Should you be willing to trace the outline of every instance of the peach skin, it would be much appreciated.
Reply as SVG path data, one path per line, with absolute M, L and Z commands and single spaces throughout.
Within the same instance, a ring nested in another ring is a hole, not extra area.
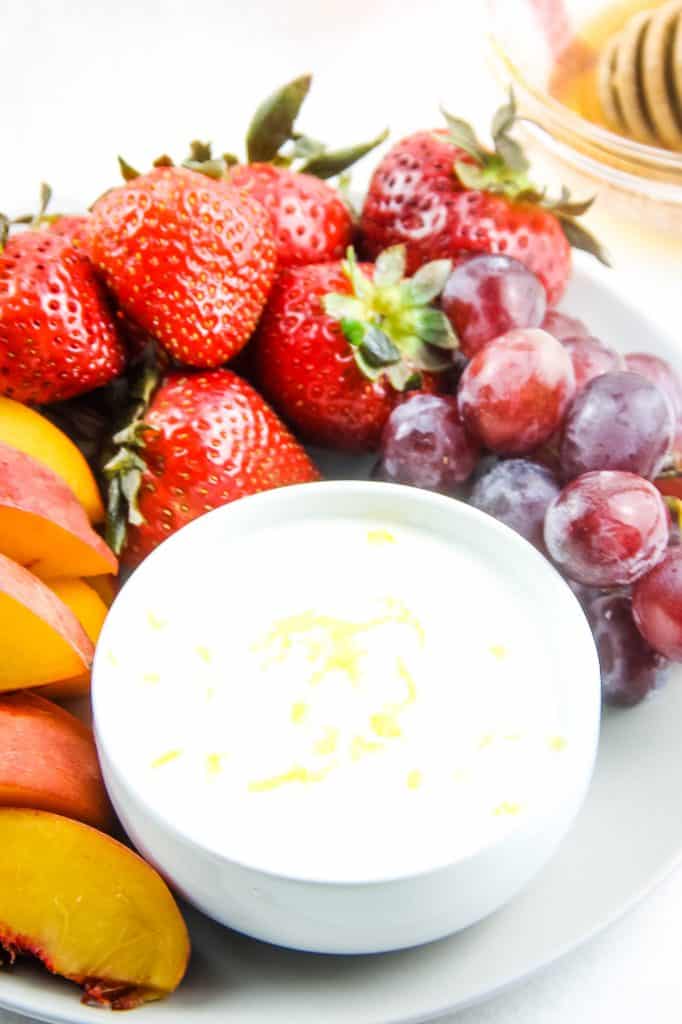
M 42 582 L 27 570 L 0 554 L 0 691 L 8 691 L 41 685 L 81 675 L 90 669 L 94 653 L 94 647 L 73 612 Z
M 125 846 L 86 825 L 45 811 L 4 808 L 0 810 L 0 942 L 11 958 L 20 953 L 34 954 L 52 972 L 79 984 L 84 990 L 83 1002 L 126 1009 L 161 998 L 174 990 L 184 977 L 190 950 L 186 926 L 167 886 L 153 868 Z
M 76 616 L 92 643 L 96 645 L 100 632 L 108 611 L 108 607 L 96 591 L 89 583 L 79 579 L 66 579 L 48 581 L 50 588 Z M 71 678 L 39 688 L 40 695 L 52 699 L 61 700 L 86 695 L 90 690 L 90 671 Z
M 101 774 L 92 730 L 69 712 L 41 696 L 26 692 L 0 696 L 0 806 L 21 807 L 46 810 L 79 820 L 103 830 L 109 830 L 113 823 L 112 811 Z
M 104 542 L 93 530 L 83 509 L 70 489 L 54 472 L 30 456 L 0 442 L 0 552 L 22 565 L 29 567 L 33 573 L 43 579 L 116 573 L 118 566 L 117 559 Z
M 67 484 L 83 507 L 91 522 L 100 523 L 105 519 L 104 507 L 96 481 L 85 458 L 73 442 L 49 420 L 28 406 L 0 395 L 0 441 L 31 456 L 49 468 Z

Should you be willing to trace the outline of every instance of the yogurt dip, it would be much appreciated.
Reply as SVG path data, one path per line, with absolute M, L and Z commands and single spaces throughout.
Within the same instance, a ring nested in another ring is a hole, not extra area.
M 468 856 L 502 838 L 575 783 L 571 763 L 571 727 L 560 709 L 555 682 L 561 653 L 537 631 L 532 590 L 500 563 L 498 556 L 397 519 L 323 515 L 254 530 L 216 547 L 208 563 L 180 559 L 175 577 L 141 569 L 128 586 L 97 651 L 95 701 L 98 732 L 106 731 L 106 757 L 134 786 L 141 800 L 198 844 L 265 871 L 295 878 L 348 882 L 409 875 Z

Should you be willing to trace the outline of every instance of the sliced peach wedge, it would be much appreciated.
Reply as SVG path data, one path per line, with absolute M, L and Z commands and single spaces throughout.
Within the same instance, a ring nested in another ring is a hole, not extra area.
M 48 586 L 57 596 L 74 614 L 84 629 L 92 644 L 96 645 L 101 630 L 108 611 L 108 607 L 90 583 L 80 579 L 48 580 Z M 91 677 L 89 670 L 75 676 L 40 688 L 40 695 L 51 699 L 60 700 L 83 696 L 89 693 Z
M 94 576 L 88 578 L 88 585 L 97 592 L 107 608 L 111 607 L 118 591 L 118 581 L 116 577 L 112 575 Z
M 93 645 L 73 612 L 42 582 L 26 569 L 0 554 L 0 692 L 38 686 L 81 675 L 90 669 L 94 654 Z
M 111 829 L 113 817 L 100 769 L 92 730 L 72 714 L 50 701 L 29 692 L 0 695 L 0 806 L 32 808 L 52 811 L 104 830 Z
M 0 808 L 0 943 L 12 956 L 23 952 L 35 955 L 52 972 L 73 981 L 84 988 L 83 1001 L 125 1009 L 161 998 L 173 991 L 184 977 L 190 950 L 187 929 L 168 887 L 154 869 L 128 848 L 88 826 L 46 811 Z
M 73 442 L 49 420 L 24 404 L 0 395 L 0 442 L 19 450 L 32 457 L 49 468 L 69 486 L 92 522 L 99 523 L 104 520 L 104 508 L 96 481 L 85 458 Z
M 91 526 L 83 509 L 70 489 L 54 472 L 30 456 L 0 442 L 0 552 L 22 565 L 29 567 L 33 573 L 43 579 L 82 576 L 94 576 L 116 572 L 118 565 L 115 556 Z

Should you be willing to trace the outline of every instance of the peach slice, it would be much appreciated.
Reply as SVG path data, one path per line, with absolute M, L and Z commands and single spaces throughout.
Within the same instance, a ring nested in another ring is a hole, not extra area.
M 81 624 L 92 643 L 96 644 L 109 608 L 92 586 L 80 579 L 50 580 L 48 586 L 74 614 Z M 72 678 L 47 685 L 40 688 L 40 695 L 53 699 L 60 700 L 86 695 L 90 690 L 90 672 L 88 671 Z
M 85 458 L 73 442 L 49 420 L 31 408 L 7 397 L 0 397 L 0 441 L 27 454 L 49 468 L 67 484 L 85 510 L 91 522 L 99 523 L 104 520 L 104 507 L 96 481 Z
M 83 509 L 68 486 L 52 471 L 30 456 L 0 442 L 0 552 L 32 570 L 34 574 L 44 579 L 60 577 L 101 575 L 118 571 L 117 559 L 91 526 Z
M 94 653 L 93 645 L 74 614 L 47 586 L 25 569 L 0 554 L 0 691 L 14 690 L 49 683 L 79 675 L 90 669 Z
M 176 989 L 184 975 L 190 950 L 187 928 L 167 886 L 153 868 L 125 846 L 86 825 L 43 811 L 0 808 L 0 943 L 11 954 L 28 953 L 37 956 L 49 970 L 79 984 L 84 990 L 83 1001 L 124 1009 L 161 998 Z
M 118 591 L 118 581 L 116 577 L 112 575 L 106 575 L 102 576 L 88 577 L 88 585 L 97 592 L 107 608 L 111 607 Z
M 112 812 L 103 781 L 92 731 L 76 717 L 54 703 L 31 693 L 25 692 L 0 696 L 0 806 L 23 807 L 52 811 L 105 830 L 113 826 Z

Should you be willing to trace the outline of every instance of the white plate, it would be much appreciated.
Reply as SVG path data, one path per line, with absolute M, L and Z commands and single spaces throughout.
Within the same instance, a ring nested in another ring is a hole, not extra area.
M 174 997 L 140 1010 L 141 1019 L 167 1024 L 224 1024 L 407 1024 L 424 1021 L 476 1002 L 523 978 L 594 935 L 638 901 L 682 859 L 682 816 L 679 811 L 679 795 L 682 790 L 682 754 L 679 737 L 682 709 L 682 670 L 676 670 L 667 687 L 637 709 L 605 715 L 595 777 L 584 809 L 558 854 L 538 879 L 505 909 L 455 937 L 401 953 L 356 957 L 314 956 L 267 946 L 225 930 L 188 910 L 194 953 L 187 979 Z M 623 350 L 650 350 L 681 363 L 675 344 L 615 291 L 610 274 L 579 257 L 564 308 L 585 318 L 595 334 Z M 84 1022 L 102 1020 L 101 1011 L 79 1006 L 77 989 L 26 964 L 0 974 L 0 1005 L 47 1021 Z M 361 476 L 365 463 L 334 458 L 327 465 L 337 475 Z

